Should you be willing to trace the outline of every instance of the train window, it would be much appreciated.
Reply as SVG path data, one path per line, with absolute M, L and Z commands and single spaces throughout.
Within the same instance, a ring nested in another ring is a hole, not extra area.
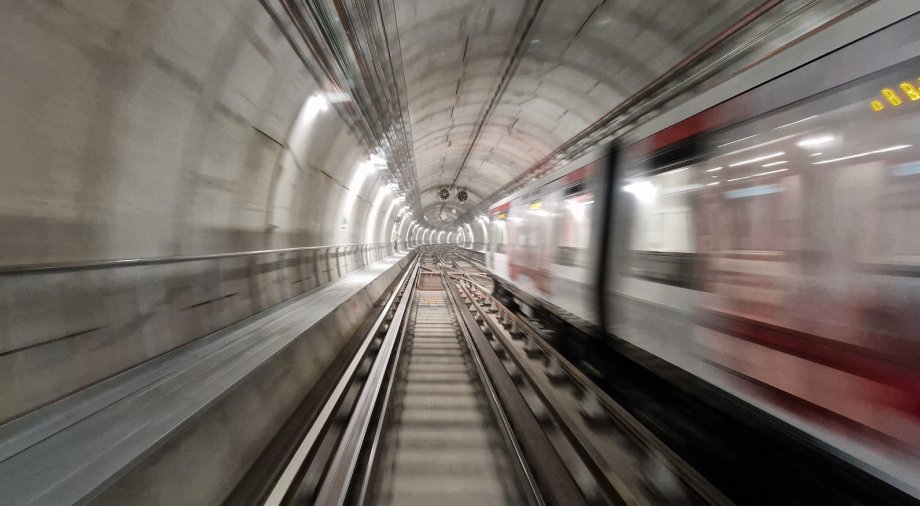
M 507 217 L 506 212 L 494 214 L 490 222 L 490 230 L 489 237 L 490 243 L 494 246 L 490 247 L 490 251 L 501 254 L 505 254 L 506 252 L 507 235 L 506 224 Z
M 591 231 L 595 200 L 593 192 L 583 191 L 579 193 L 564 192 L 561 211 L 559 215 L 560 224 L 559 231 L 561 235 L 555 261 L 560 265 L 576 267 L 587 267 L 588 259 L 587 251 L 590 246 Z M 583 188 L 586 185 L 580 184 L 576 186 Z
M 771 389 L 771 394 L 783 392 L 898 440 L 915 455 L 920 424 L 915 387 L 920 329 L 920 233 L 920 145 L 916 131 L 920 110 L 920 57 L 833 88 L 722 130 L 706 132 L 703 150 L 689 162 L 663 164 L 637 144 L 624 161 L 625 174 L 619 179 L 613 213 L 614 225 L 610 283 L 607 288 L 608 330 L 686 368 L 702 367 L 697 357 Z M 782 97 L 788 82 L 780 80 L 739 96 L 737 111 Z
M 592 192 L 584 192 L 579 194 L 569 196 L 564 199 L 562 237 L 561 246 L 569 248 L 587 249 L 589 245 L 591 222 L 595 200 Z
M 920 106 L 913 82 L 918 82 L 920 62 L 915 61 L 877 76 L 826 92 L 807 101 L 710 135 L 707 151 L 692 164 L 663 172 L 655 166 L 643 167 L 626 178 L 622 189 L 632 195 L 630 245 L 631 250 L 670 252 L 828 250 L 865 254 L 884 255 L 920 255 L 920 244 L 902 227 L 911 207 L 914 180 L 920 180 L 920 170 L 891 170 L 920 162 L 920 143 L 915 143 L 913 129 Z
M 700 185 L 694 182 L 694 174 L 689 167 L 682 167 L 668 172 L 629 181 L 624 187 L 625 192 L 631 194 L 634 200 L 632 233 L 630 246 L 632 250 L 668 252 L 694 252 L 692 212 L 693 192 L 700 189 Z
M 774 251 L 790 261 L 815 255 L 827 268 L 855 274 L 856 263 L 903 255 L 918 255 L 920 250 L 908 223 L 916 223 L 913 209 L 920 201 L 916 178 L 909 170 L 897 170 L 920 160 L 920 154 L 913 131 L 919 109 L 914 84 L 920 74 L 920 62 L 914 61 L 883 73 L 825 93 L 810 100 L 714 135 L 712 149 L 698 181 L 707 183 L 708 205 L 699 207 L 702 214 L 697 222 L 706 224 L 699 240 L 709 251 Z M 810 266 L 801 264 L 796 268 L 808 270 Z
M 583 180 L 576 183 L 566 187 L 563 190 L 563 196 L 567 197 L 581 193 L 585 192 L 586 188 L 586 184 Z

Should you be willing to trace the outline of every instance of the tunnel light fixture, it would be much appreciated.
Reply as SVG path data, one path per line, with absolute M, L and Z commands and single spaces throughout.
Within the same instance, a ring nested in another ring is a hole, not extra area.
M 327 92 L 320 95 L 329 103 L 333 104 L 338 103 L 349 102 L 352 100 L 350 95 L 346 93 L 340 92 Z
M 373 166 L 378 170 L 387 170 L 387 164 L 386 160 L 382 157 L 376 154 L 371 154 L 369 158 L 369 163 Z
M 763 167 L 769 167 L 783 164 L 788 163 L 788 162 L 784 160 L 783 161 L 779 161 L 768 163 L 761 166 Z
M 835 140 L 835 137 L 831 135 L 820 136 L 807 138 L 803 139 L 797 143 L 797 146 L 802 147 L 808 147 L 821 145 L 826 144 Z
M 722 166 L 718 166 L 720 167 L 716 167 L 705 170 L 705 172 L 714 172 L 722 170 L 724 167 Z M 715 177 L 714 175 L 713 177 Z
M 359 186 L 363 181 L 366 176 L 371 174 L 374 170 L 371 164 L 365 161 L 359 164 L 358 168 L 355 175 L 357 179 L 356 183 L 351 186 Z
M 823 155 L 823 152 L 816 152 L 818 153 L 813 153 L 808 156 L 810 156 L 815 157 L 813 156 L 818 156 Z
M 757 157 L 737 162 L 729 165 L 729 167 L 734 167 L 741 166 L 766 160 L 774 158 L 785 155 L 785 152 L 776 152 L 770 154 Z
M 307 109 L 311 111 L 315 111 L 322 112 L 328 110 L 329 103 L 323 94 L 318 94 L 311 96 L 308 100 L 307 105 Z
M 872 151 L 861 153 L 833 159 L 813 162 L 814 165 L 818 165 L 836 162 L 878 154 L 907 148 L 913 145 L 897 145 Z

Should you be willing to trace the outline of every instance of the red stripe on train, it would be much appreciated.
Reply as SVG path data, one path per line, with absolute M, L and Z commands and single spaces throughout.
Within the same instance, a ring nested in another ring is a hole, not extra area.
M 506 211 L 510 209 L 511 203 L 510 201 L 495 207 L 490 210 L 490 214 L 494 214 Z

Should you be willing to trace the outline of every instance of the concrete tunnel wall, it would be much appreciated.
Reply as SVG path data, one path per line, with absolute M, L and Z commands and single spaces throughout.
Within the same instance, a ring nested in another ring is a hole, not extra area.
M 322 112 L 309 98 L 321 90 L 258 2 L 205 0 L 196 2 L 175 1 L 82 3 L 69 1 L 59 6 L 37 2 L 17 2 L 7 7 L 0 21 L 0 73 L 17 78 L 0 80 L 0 150 L 5 168 L 0 193 L 0 265 L 198 254 L 302 246 L 389 241 L 396 209 L 375 173 L 357 177 L 368 154 L 332 107 Z
M 0 424 L 343 275 L 391 253 L 397 214 L 402 206 L 383 188 L 381 179 L 366 162 L 368 153 L 333 109 L 312 98 L 321 91 L 259 2 L 214 0 L 133 2 L 114 0 L 103 2 L 15 2 L 0 17 L 0 73 L 16 78 L 0 79 L 0 146 L 3 180 L 0 189 L 0 360 Z M 16 265 L 198 255 L 293 247 L 379 243 L 383 246 L 161 263 L 131 267 L 51 271 L 25 275 L 1 272 Z

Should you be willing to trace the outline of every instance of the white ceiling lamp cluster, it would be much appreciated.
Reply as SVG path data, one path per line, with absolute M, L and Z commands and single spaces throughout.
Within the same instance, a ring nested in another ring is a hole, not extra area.
M 378 154 L 371 154 L 368 161 L 375 169 L 380 170 L 386 170 L 388 167 L 387 160 Z

